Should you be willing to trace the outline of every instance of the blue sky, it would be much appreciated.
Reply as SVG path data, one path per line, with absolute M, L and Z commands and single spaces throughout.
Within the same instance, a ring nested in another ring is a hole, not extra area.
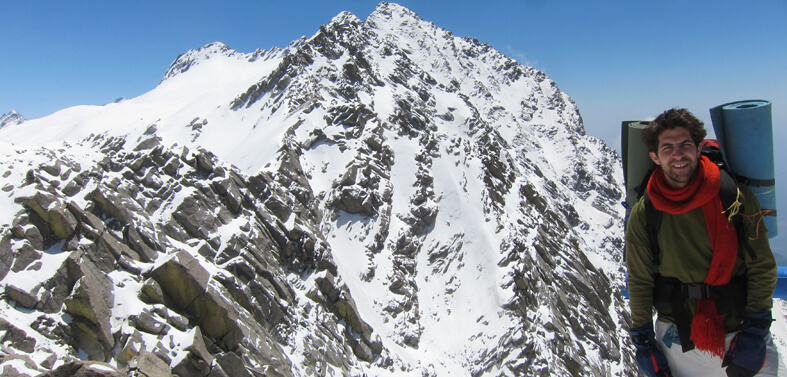
M 585 1 L 555 0 L 499 1 L 402 1 L 397 2 L 456 35 L 475 37 L 520 62 L 544 71 L 578 104 L 588 133 L 619 149 L 620 121 L 648 119 L 671 107 L 687 107 L 710 126 L 708 108 L 727 102 L 746 99 L 766 99 L 773 102 L 775 142 L 779 147 L 787 138 L 787 0 L 760 0 L 748 2 L 724 0 L 607 0 Z M 281 47 L 302 36 L 310 36 L 341 11 L 350 11 L 363 20 L 375 9 L 376 1 L 346 0 L 322 1 L 129 1 L 0 1 L 0 115 L 14 108 L 28 119 L 42 117 L 67 107 L 84 104 L 101 105 L 121 97 L 133 98 L 153 89 L 179 54 L 218 40 L 241 52 Z M 779 209 L 787 207 L 787 185 L 778 192 Z M 787 235 L 771 241 L 787 255 Z M 777 181 L 787 183 L 787 164 L 778 168 Z M 777 147 L 777 161 L 787 161 L 787 152 Z M 782 219 L 780 229 L 787 234 L 787 223 Z

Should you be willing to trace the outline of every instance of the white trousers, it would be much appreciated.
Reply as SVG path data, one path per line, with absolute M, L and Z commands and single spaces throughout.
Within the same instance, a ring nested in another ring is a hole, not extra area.
M 674 377 L 695 377 L 699 376 L 716 377 L 726 377 L 725 368 L 721 367 L 722 359 L 705 352 L 695 349 L 684 353 L 680 344 L 677 343 L 677 330 L 673 324 L 656 321 L 655 333 L 659 349 L 663 352 L 668 362 L 671 371 Z M 759 377 L 787 376 L 787 371 L 770 334 L 767 338 L 766 358 L 763 368 L 755 375 Z M 727 349 L 736 333 L 731 333 L 726 336 L 726 347 Z

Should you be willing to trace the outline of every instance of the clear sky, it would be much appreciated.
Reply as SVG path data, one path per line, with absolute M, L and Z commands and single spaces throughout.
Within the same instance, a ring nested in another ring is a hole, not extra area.
M 673 107 L 687 107 L 710 126 L 708 109 L 719 104 L 742 99 L 766 99 L 772 101 L 777 161 L 787 161 L 786 148 L 779 148 L 787 137 L 787 0 L 732 1 L 728 0 L 607 0 L 585 1 L 558 0 L 484 1 L 403 0 L 397 2 L 457 36 L 470 36 L 489 44 L 508 56 L 545 72 L 578 104 L 587 132 L 619 150 L 620 124 L 623 120 L 651 119 L 663 110 Z M 15 109 L 28 119 L 42 117 L 67 107 L 84 104 L 101 105 L 119 98 L 133 98 L 155 88 L 169 66 L 180 54 L 218 40 L 241 52 L 282 47 L 302 36 L 310 36 L 341 11 L 350 11 L 363 20 L 372 12 L 378 2 L 358 0 L 258 1 L 155 1 L 151 0 L 119 1 L 22 1 L 0 0 L 0 114 Z M 787 208 L 787 186 L 782 186 L 777 199 L 780 208 Z M 787 183 L 787 164 L 778 168 L 777 181 Z M 781 233 L 787 233 L 787 223 L 780 221 Z

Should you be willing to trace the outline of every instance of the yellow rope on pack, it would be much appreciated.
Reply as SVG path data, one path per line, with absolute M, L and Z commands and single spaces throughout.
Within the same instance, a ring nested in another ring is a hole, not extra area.
M 754 194 L 758 196 L 760 195 L 763 195 L 770 194 L 775 192 L 775 188 L 764 192 L 758 193 Z
M 732 223 L 732 217 L 740 213 L 740 209 L 743 204 L 741 201 L 742 192 L 741 194 L 740 188 L 737 188 L 737 193 L 735 201 L 725 210 L 721 213 L 727 214 L 728 221 Z M 762 215 L 764 215 L 765 211 L 763 211 L 758 214 L 747 215 L 742 213 L 740 214 L 750 221 L 755 224 L 755 235 L 753 238 L 749 238 L 749 240 L 754 240 L 759 237 L 759 224 L 762 223 Z M 753 217 L 758 217 L 757 221 L 752 220 Z
M 727 214 L 728 221 L 732 222 L 732 217 L 740 212 L 740 207 L 743 205 L 740 199 L 741 199 L 741 192 L 739 188 L 736 188 L 737 192 L 736 198 L 734 202 L 726 209 L 721 213 L 723 213 Z

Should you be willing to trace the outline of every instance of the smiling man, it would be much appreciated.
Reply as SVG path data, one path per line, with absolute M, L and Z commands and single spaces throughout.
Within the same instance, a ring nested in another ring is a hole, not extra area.
M 651 159 L 657 166 L 648 183 L 646 193 L 633 208 L 626 229 L 626 247 L 632 327 L 631 334 L 639 369 L 648 376 L 786 376 L 784 369 L 770 335 L 772 296 L 776 281 L 776 264 L 769 245 L 767 231 L 762 223 L 761 209 L 756 197 L 744 186 L 738 186 L 728 174 L 702 154 L 701 144 L 706 135 L 703 123 L 686 109 L 670 109 L 661 114 L 644 129 L 643 134 Z M 731 191 L 735 202 L 726 209 L 720 196 L 722 190 Z M 653 307 L 658 313 L 654 328 Z M 734 225 L 736 215 L 742 219 Z
M 669 186 L 678 189 L 682 188 L 690 182 L 696 172 L 699 159 L 699 149 L 690 132 L 687 128 L 682 127 L 678 127 L 673 129 L 665 129 L 659 137 L 658 148 L 656 152 L 649 152 L 651 158 L 662 170 Z

